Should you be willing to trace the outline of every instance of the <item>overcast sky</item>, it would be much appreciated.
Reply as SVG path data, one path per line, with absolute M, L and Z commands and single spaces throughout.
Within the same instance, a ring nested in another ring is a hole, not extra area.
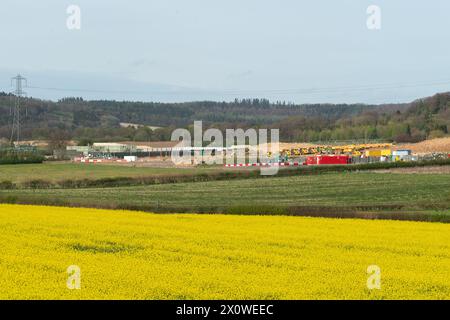
M 309 0 L 122 0 L 2 0 L 0 26 L 0 90 L 11 91 L 10 78 L 19 72 L 27 77 L 30 86 L 27 90 L 29 96 L 53 99 L 69 96 L 82 96 L 89 99 L 143 100 L 148 101 L 218 100 L 231 100 L 235 98 L 256 97 L 300 103 L 317 102 L 355 102 L 376 103 L 408 101 L 450 89 L 450 1 L 446 0 Z M 73 4 L 81 8 L 81 30 L 69 30 L 66 25 L 67 7 Z M 369 16 L 366 11 L 369 5 L 378 5 L 381 10 L 381 30 L 369 30 L 365 22 Z

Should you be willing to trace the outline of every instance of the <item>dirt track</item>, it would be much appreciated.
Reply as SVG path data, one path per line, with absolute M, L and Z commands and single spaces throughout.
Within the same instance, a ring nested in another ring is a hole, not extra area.
M 381 170 L 374 170 L 371 172 L 380 173 L 391 173 L 412 174 L 450 174 L 450 166 L 432 166 L 428 167 L 424 167 L 402 168 L 396 168 Z

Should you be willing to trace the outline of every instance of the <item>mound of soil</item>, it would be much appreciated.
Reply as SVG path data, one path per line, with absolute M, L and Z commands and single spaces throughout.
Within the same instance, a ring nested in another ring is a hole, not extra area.
M 399 144 L 393 148 L 397 150 L 402 149 L 410 149 L 413 153 L 417 154 L 434 153 L 450 153 L 450 136 L 445 138 L 441 138 L 423 141 L 418 143 L 410 144 Z

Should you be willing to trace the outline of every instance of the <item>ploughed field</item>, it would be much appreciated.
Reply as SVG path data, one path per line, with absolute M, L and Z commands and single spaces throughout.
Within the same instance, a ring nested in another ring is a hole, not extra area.
M 185 214 L 161 215 L 140 212 L 52 207 L 0 205 L 0 299 L 266 299 L 407 299 L 450 299 L 450 224 L 398 221 L 382 221 L 274 216 L 199 215 Z M 79 266 L 81 273 L 79 291 L 67 288 L 67 268 L 72 265 Z M 368 276 L 367 267 L 377 265 L 381 271 L 381 289 L 367 289 Z
M 450 174 L 412 174 L 360 172 L 349 173 L 326 173 L 318 175 L 307 175 L 236 180 L 180 183 L 170 183 L 155 185 L 106 188 L 0 190 L 0 202 L 40 204 L 128 209 L 163 212 L 215 213 L 291 215 L 379 218 L 437 221 L 450 222 Z

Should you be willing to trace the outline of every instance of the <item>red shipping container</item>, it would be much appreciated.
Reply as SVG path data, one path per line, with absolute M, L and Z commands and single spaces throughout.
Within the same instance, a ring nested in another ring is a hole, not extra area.
M 335 155 L 337 156 L 331 155 L 319 155 L 321 156 L 317 156 L 317 164 L 320 165 L 338 165 L 349 164 L 350 162 L 350 157 L 347 155 Z
M 306 162 L 303 164 L 308 165 L 339 165 L 350 164 L 351 160 L 350 156 L 346 155 L 319 155 L 317 156 L 310 156 L 306 158 Z

